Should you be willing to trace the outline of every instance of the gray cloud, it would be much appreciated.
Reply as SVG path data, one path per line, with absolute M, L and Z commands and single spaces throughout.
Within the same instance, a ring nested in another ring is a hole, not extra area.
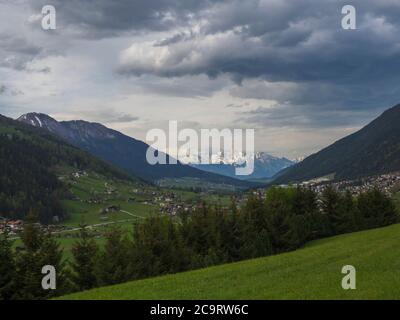
M 14 89 L 7 86 L 3 84 L 1 85 L 0 86 L 0 95 L 7 95 L 16 96 L 25 94 L 22 91 L 18 89 Z
M 279 5 L 274 1 L 232 1 L 217 5 L 214 10 L 207 11 L 209 19 L 200 31 L 192 33 L 190 37 L 183 37 L 180 32 L 163 43 L 135 43 L 122 54 L 120 71 L 137 75 L 148 73 L 166 77 L 194 74 L 206 74 L 210 76 L 227 73 L 238 79 L 259 77 L 273 81 L 318 81 L 325 80 L 331 82 L 349 83 L 365 79 L 366 74 L 378 75 L 391 69 L 393 63 L 399 64 L 400 54 L 398 34 L 400 26 L 399 22 L 393 22 L 385 16 L 376 16 L 374 3 L 369 1 L 356 1 L 361 12 L 358 18 L 360 28 L 356 31 L 347 31 L 340 29 L 340 1 L 320 2 L 299 0 L 299 1 L 284 1 Z M 394 5 L 394 9 L 386 8 L 391 15 L 398 6 Z M 244 12 L 245 18 L 238 15 Z M 398 12 L 400 18 L 400 8 Z
M 137 76 L 148 74 L 167 78 L 203 74 L 213 78 L 226 74 L 239 85 L 230 91 L 233 96 L 244 98 L 274 100 L 287 116 L 283 118 L 269 115 L 268 119 L 275 119 L 276 123 L 294 124 L 316 126 L 345 124 L 356 119 L 366 110 L 371 110 L 370 114 L 399 102 L 400 94 L 397 84 L 400 80 L 400 38 L 400 3 L 388 0 L 383 1 L 359 0 L 351 2 L 357 9 L 357 30 L 342 30 L 341 25 L 341 9 L 345 2 L 329 0 L 322 2 L 306 0 L 289 1 L 255 0 L 244 1 L 232 0 L 217 3 L 207 9 L 198 13 L 202 23 L 184 33 L 180 32 L 161 42 L 135 43 L 121 53 L 119 73 Z M 254 81 L 251 85 L 246 84 L 247 80 Z M 288 118 L 290 111 L 295 115 Z
M 164 100 L 154 96 L 181 98 L 200 97 L 220 109 L 238 116 L 241 121 L 263 127 L 334 128 L 360 124 L 378 114 L 381 110 L 399 102 L 400 56 L 400 2 L 395 0 L 352 0 L 357 10 L 357 31 L 347 31 L 340 29 L 341 7 L 349 2 L 340 0 L 150 0 L 120 1 L 98 0 L 38 0 L 30 1 L 20 0 L 28 9 L 25 16 L 39 16 L 18 29 L 8 28 L 8 17 L 13 15 L 18 26 L 24 17 L 12 1 L 0 2 L 3 24 L 0 33 L 0 70 L 12 80 L 15 76 L 14 70 L 20 70 L 18 80 L 4 82 L 9 87 L 1 99 L 10 101 L 12 86 L 21 87 L 27 93 L 25 99 L 15 100 L 22 105 L 34 102 L 38 106 L 70 104 L 87 105 L 79 101 L 97 93 L 112 83 L 109 95 L 150 96 L 155 110 L 163 110 Z M 54 71 L 48 75 L 32 75 L 38 72 L 47 73 L 51 71 L 43 58 L 56 53 L 65 51 L 65 62 L 79 70 L 75 81 L 91 85 L 74 88 L 75 80 L 65 82 L 65 88 L 59 85 L 60 100 L 43 101 L 40 95 L 33 101 L 29 92 L 36 92 L 60 67 L 56 62 L 48 60 Z M 79 110 L 82 116 L 98 122 L 128 122 L 138 120 L 127 113 Z M 57 32 L 45 33 L 39 28 L 41 7 L 52 3 L 57 9 Z M 31 83 L 35 86 L 20 86 L 20 82 Z M 256 105 L 262 106 L 254 111 L 247 111 Z M 190 116 L 189 105 L 184 111 Z M 252 103 L 246 106 L 244 100 Z
M 124 123 L 131 122 L 139 120 L 139 117 L 134 116 L 126 114 L 123 114 L 119 115 L 114 118 L 109 119 L 107 122 L 110 123 Z
M 331 128 L 346 127 L 361 126 L 368 122 L 371 118 L 370 113 L 366 110 L 351 110 L 319 109 L 315 106 L 311 105 L 299 106 L 295 106 L 288 104 L 283 105 L 277 105 L 273 107 L 263 107 L 261 106 L 254 110 L 242 112 L 240 114 L 240 120 L 248 124 L 254 125 L 258 127 L 273 128 L 303 128 L 312 129 Z
M 61 0 L 38 0 L 32 2 L 32 6 L 36 12 L 40 12 L 42 6 L 51 4 L 55 6 L 60 28 L 68 28 L 73 30 L 81 36 L 93 38 L 109 37 L 127 32 L 164 31 L 180 25 L 184 25 L 193 19 L 193 15 L 200 10 L 206 8 L 219 0 L 120 0 L 116 1 L 102 0 L 71 0 L 67 1 Z
M 168 78 L 162 78 L 150 75 L 143 75 L 140 79 L 140 81 L 136 79 L 129 87 L 129 92 L 143 93 L 150 94 L 155 94 L 163 96 L 188 98 L 189 97 L 198 97 L 200 98 L 209 97 L 214 93 L 224 88 L 230 80 L 222 77 L 215 79 L 208 79 L 205 75 L 193 76 L 188 76 Z
M 103 123 L 127 123 L 139 120 L 139 117 L 124 113 L 119 112 L 112 109 L 99 108 L 96 110 L 83 110 L 78 113 L 85 119 L 92 121 Z
M 237 104 L 231 103 L 229 104 L 228 104 L 224 107 L 229 108 L 236 108 L 238 109 L 243 108 L 250 105 L 248 104 L 250 103 Z
M 31 43 L 27 40 L 18 36 L 5 34 L 0 34 L 0 67 L 10 68 L 18 70 L 23 70 L 27 68 L 27 64 L 36 58 L 43 54 L 43 49 Z

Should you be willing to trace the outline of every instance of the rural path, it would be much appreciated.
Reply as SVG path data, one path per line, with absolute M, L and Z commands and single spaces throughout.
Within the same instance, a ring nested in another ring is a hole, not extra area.
M 124 210 L 120 210 L 120 211 L 129 215 L 135 218 L 135 219 L 129 219 L 119 220 L 107 222 L 99 223 L 85 226 L 85 229 L 90 229 L 96 227 L 100 227 L 114 224 L 137 221 L 136 218 L 145 219 L 145 217 L 133 214 L 133 213 Z M 52 232 L 52 234 L 60 234 L 78 231 L 82 228 L 78 227 L 75 227 L 70 229 Z M 15 240 L 20 238 L 18 237 L 13 237 L 15 238 L 10 238 L 10 240 Z
M 120 210 L 120 211 L 129 215 L 136 218 L 145 219 L 145 217 L 133 214 L 133 213 L 123 210 Z

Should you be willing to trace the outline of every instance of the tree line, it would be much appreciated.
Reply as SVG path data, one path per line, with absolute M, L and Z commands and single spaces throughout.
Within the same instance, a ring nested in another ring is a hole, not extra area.
M 354 197 L 348 192 L 343 194 L 328 186 L 319 196 L 310 189 L 298 187 L 289 188 L 272 188 L 267 191 L 265 197 L 251 195 L 242 207 L 238 207 L 233 200 L 229 209 L 204 203 L 191 213 L 182 212 L 175 218 L 159 215 L 149 217 L 141 223 L 136 224 L 132 233 L 128 233 L 116 227 L 109 230 L 105 235 L 105 244 L 99 247 L 90 231 L 82 226 L 77 240 L 72 247 L 72 262 L 63 261 L 60 245 L 53 235 L 43 232 L 33 221 L 33 213 L 29 215 L 22 234 L 23 249 L 14 250 L 6 232 L 0 238 L 0 299 L 44 299 L 71 292 L 87 290 L 96 287 L 121 283 L 132 280 L 184 271 L 214 265 L 270 255 L 297 249 L 308 241 L 334 235 L 385 226 L 398 222 L 398 212 L 392 200 L 379 190 L 373 189 Z M 46 291 L 41 288 L 41 280 L 43 276 L 40 271 L 43 265 L 53 265 L 57 271 L 57 291 Z

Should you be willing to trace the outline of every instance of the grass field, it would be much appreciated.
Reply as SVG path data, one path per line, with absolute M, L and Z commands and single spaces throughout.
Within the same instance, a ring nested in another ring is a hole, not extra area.
M 153 213 L 157 213 L 157 207 L 154 205 L 141 203 L 147 196 L 140 194 L 135 194 L 134 190 L 138 190 L 139 188 L 134 181 L 124 181 L 106 178 L 94 173 L 90 173 L 77 179 L 72 179 L 71 174 L 74 170 L 70 168 L 63 167 L 57 173 L 68 186 L 70 191 L 75 198 L 62 201 L 64 208 L 69 213 L 69 218 L 61 223 L 61 224 L 70 228 L 54 234 L 63 251 L 63 259 L 71 261 L 73 260 L 71 249 L 73 245 L 77 240 L 78 227 L 82 224 L 89 226 L 91 230 L 95 232 L 95 241 L 101 247 L 105 241 L 104 234 L 112 225 L 116 225 L 125 230 L 130 234 L 133 230 L 133 225 L 138 221 Z M 100 210 L 112 205 L 119 206 L 122 211 L 119 211 L 101 215 Z M 20 237 L 13 237 L 13 247 L 16 248 L 23 245 Z M 87 201 L 94 198 L 100 199 L 99 203 L 91 203 Z M 110 194 L 106 193 L 106 189 L 114 191 Z M 133 196 L 136 201 L 131 201 Z M 149 186 L 149 192 L 153 191 Z
M 173 190 L 164 190 L 148 185 L 140 185 L 134 181 L 125 181 L 107 178 L 92 172 L 74 178 L 72 175 L 76 170 L 72 168 L 63 167 L 56 171 L 60 178 L 68 187 L 72 195 L 71 199 L 63 200 L 62 203 L 69 216 L 62 224 L 73 230 L 57 234 L 57 238 L 61 246 L 64 250 L 64 259 L 72 260 L 71 248 L 76 239 L 72 234 L 77 232 L 75 229 L 83 224 L 90 226 L 100 232 L 96 233 L 101 235 L 96 237 L 96 242 L 101 246 L 105 240 L 102 235 L 111 224 L 115 224 L 130 233 L 133 231 L 133 224 L 150 215 L 160 213 L 159 205 L 150 202 L 153 198 L 161 194 L 173 192 L 181 201 L 198 201 L 199 196 L 211 204 L 228 205 L 230 202 L 230 197 L 226 195 L 211 194 L 203 195 L 189 191 Z M 103 214 L 100 212 L 105 208 L 113 205 L 119 207 L 119 211 Z M 13 245 L 16 247 L 21 245 L 21 240 L 17 239 Z
M 76 227 L 83 223 L 90 225 L 103 223 L 111 221 L 139 219 L 154 214 L 159 213 L 160 209 L 157 204 L 151 203 L 154 198 L 166 193 L 174 193 L 178 201 L 189 202 L 205 201 L 211 204 L 217 204 L 222 206 L 226 206 L 230 205 L 231 199 L 229 195 L 222 195 L 215 193 L 201 194 L 188 191 L 165 189 L 160 189 L 149 185 L 143 186 L 139 186 L 132 182 L 116 180 L 111 180 L 93 173 L 77 178 L 71 178 L 72 170 L 62 173 L 63 181 L 70 187 L 68 188 L 75 198 L 63 201 L 63 205 L 70 217 L 63 224 L 70 227 Z M 121 209 L 121 211 L 105 215 L 100 214 L 101 210 L 112 205 L 117 206 Z
M 64 179 L 75 198 L 63 201 L 63 205 L 70 217 L 62 224 L 72 227 L 76 227 L 83 223 L 90 225 L 114 221 L 139 219 L 157 211 L 156 206 L 149 204 L 144 204 L 143 201 L 146 197 L 142 194 L 136 194 L 140 188 L 133 183 L 127 181 L 111 180 L 95 174 L 91 173 L 89 175 L 73 179 L 68 175 L 64 175 Z M 117 206 L 123 211 L 116 212 L 109 214 L 100 214 L 101 210 L 112 205 Z
M 262 258 L 171 275 L 131 282 L 119 285 L 101 288 L 66 296 L 61 299 L 400 299 L 400 224 L 383 228 L 343 235 L 316 241 L 310 243 L 304 248 L 293 252 Z M 341 286 L 342 277 L 341 270 L 344 265 L 353 265 L 357 271 L 357 290 L 343 290 Z

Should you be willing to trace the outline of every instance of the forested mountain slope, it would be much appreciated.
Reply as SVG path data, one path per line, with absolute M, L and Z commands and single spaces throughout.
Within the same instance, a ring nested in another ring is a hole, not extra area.
M 315 154 L 308 157 L 301 162 L 289 168 L 280 174 L 274 181 L 275 184 L 279 184 L 304 181 L 328 175 L 333 175 L 335 179 L 347 179 L 390 172 L 400 170 L 400 104 L 386 111 L 379 117 L 360 130 L 338 141 Z
M 39 216 L 40 222 L 50 223 L 55 215 L 62 220 L 66 215 L 60 203 L 61 198 L 68 192 L 56 175 L 57 168 L 68 166 L 80 170 L 89 170 L 106 176 L 124 179 L 135 179 L 83 151 L 71 145 L 42 129 L 30 126 L 5 117 L 0 115 L 0 216 L 6 218 L 24 218 L 28 212 L 32 211 Z

